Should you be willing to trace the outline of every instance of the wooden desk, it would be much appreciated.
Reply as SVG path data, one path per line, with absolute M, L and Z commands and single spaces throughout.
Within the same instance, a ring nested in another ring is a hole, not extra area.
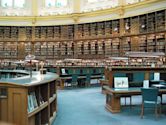
M 108 86 L 109 85 L 109 81 L 104 79 L 100 79 L 100 83 L 103 95 L 104 93 L 105 95 L 105 90 L 104 86 Z
M 111 88 L 107 86 L 104 86 L 104 88 L 106 91 L 105 90 L 106 94 L 106 110 L 107 108 L 110 112 L 115 113 L 117 113 L 121 111 L 121 108 L 120 97 L 125 95 L 125 96 L 129 95 L 133 96 L 131 95 L 141 95 L 141 88 L 135 88 L 119 89 Z M 160 94 L 166 94 L 166 89 L 161 89 L 159 90 Z

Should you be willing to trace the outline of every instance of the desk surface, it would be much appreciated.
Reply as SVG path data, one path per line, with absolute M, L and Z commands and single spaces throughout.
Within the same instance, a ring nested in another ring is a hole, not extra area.
M 111 88 L 108 86 L 104 86 L 104 88 L 106 91 L 106 93 L 111 94 L 111 93 L 114 94 L 131 94 L 131 95 L 135 93 L 140 94 L 141 92 L 141 88 L 139 87 L 123 88 L 118 88 L 120 89 L 116 88 Z M 160 88 L 159 91 L 161 93 L 166 93 L 166 88 Z
M 59 78 L 59 76 L 57 74 L 48 72 L 45 74 L 40 74 L 40 72 L 38 71 L 34 71 L 32 72 L 32 76 L 31 78 L 28 71 L 16 70 L 15 71 L 9 70 L 0 70 L 0 72 L 10 72 L 23 73 L 28 75 L 26 75 L 21 77 L 15 78 L 10 78 L 0 79 L 0 83 L 12 84 L 16 85 L 29 86 L 37 85 L 53 81 Z

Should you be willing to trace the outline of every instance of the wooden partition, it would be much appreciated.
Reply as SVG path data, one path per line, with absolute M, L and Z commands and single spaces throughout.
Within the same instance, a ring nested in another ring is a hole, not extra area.
M 130 83 L 143 82 L 143 80 L 153 80 L 153 74 L 156 72 L 162 73 L 160 77 L 164 75 L 166 72 L 166 68 L 162 67 L 164 68 L 159 68 L 155 67 L 157 68 L 149 67 L 114 67 L 112 68 L 105 68 L 105 79 L 109 81 L 109 87 L 113 88 L 114 86 L 114 77 L 128 77 L 129 83 Z

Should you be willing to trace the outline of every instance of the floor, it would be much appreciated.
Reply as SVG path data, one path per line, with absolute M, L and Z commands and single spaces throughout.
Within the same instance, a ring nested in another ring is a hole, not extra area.
M 92 88 L 88 88 L 67 90 L 59 90 L 58 93 L 58 109 L 57 116 L 53 124 L 54 125 L 149 125 L 165 125 L 166 121 L 166 115 L 162 114 L 156 121 L 155 117 L 154 112 L 150 111 L 149 110 L 145 111 L 145 115 L 144 119 L 140 119 L 140 105 L 134 106 L 133 106 L 131 110 L 129 107 L 122 107 L 122 111 L 121 113 L 113 114 L 106 110 L 104 106 L 105 106 L 105 95 L 101 94 L 101 90 L 100 87 L 96 87 Z M 134 96 L 136 97 L 132 97 L 133 103 L 134 104 L 140 104 L 141 97 L 139 96 Z M 122 106 L 124 102 L 124 99 L 122 99 Z

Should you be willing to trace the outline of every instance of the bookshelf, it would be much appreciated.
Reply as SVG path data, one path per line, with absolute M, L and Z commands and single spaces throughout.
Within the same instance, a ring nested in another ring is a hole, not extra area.
M 112 54 L 110 55 L 114 56 L 118 56 L 120 53 L 120 39 L 119 38 L 115 38 L 113 39 L 112 40 L 112 47 L 111 45 L 112 49 L 111 52 Z
M 155 34 L 150 34 L 148 35 L 147 36 L 147 47 L 148 45 L 147 50 L 149 52 L 156 52 L 156 40 L 155 36 L 156 38 Z
M 56 26 L 37 26 L 33 27 L 29 26 L 0 26 L 0 38 L 1 46 L 3 46 L 1 50 L 2 55 L 1 56 L 2 59 L 10 58 L 23 59 L 23 57 L 19 51 L 13 58 L 11 54 L 9 54 L 15 50 L 11 47 L 7 48 L 3 45 L 11 46 L 15 46 L 15 48 L 19 48 L 19 42 L 25 44 L 25 48 L 22 48 L 22 52 L 26 54 L 31 53 L 35 54 L 39 58 L 52 59 L 73 58 L 77 57 L 86 59 L 93 58 L 97 58 L 111 56 L 123 56 L 126 51 L 135 51 L 154 52 L 158 51 L 161 52 L 165 52 L 165 45 L 164 41 L 166 37 L 165 32 L 166 34 L 166 15 L 165 17 L 166 10 L 161 10 L 157 11 L 131 17 L 112 20 L 97 22 L 77 24 L 64 25 Z
M 37 59 L 38 58 L 39 58 L 41 54 L 41 43 L 40 42 L 36 42 L 34 45 L 34 53 Z
M 4 38 L 5 40 L 9 40 L 11 37 L 11 31 L 10 33 L 11 27 L 7 26 L 8 27 L 4 27 Z
M 111 53 L 112 47 L 111 49 L 112 43 L 112 39 L 105 39 L 105 54 L 106 56 L 110 56 L 112 52 Z
M 163 33 L 160 33 L 156 34 L 156 43 L 157 49 L 156 47 L 157 50 L 155 51 L 160 52 L 164 52 L 165 54 L 165 45 L 166 47 L 165 40 L 166 42 L 165 34 Z
M 140 24 L 139 29 L 140 33 L 146 33 L 147 31 L 147 15 L 145 14 L 146 15 L 141 15 L 139 18 L 139 26 Z
M 90 36 L 93 38 L 97 36 L 97 23 L 91 23 L 90 26 Z
M 124 21 L 124 34 L 127 35 L 131 33 L 131 18 L 125 18 Z
M 55 39 L 59 40 L 61 35 L 59 34 L 61 34 L 61 30 L 60 26 L 55 26 L 54 29 L 54 39 Z
M 46 54 L 47 58 L 53 59 L 51 58 L 54 58 L 54 42 L 47 42 L 47 56 Z
M 32 27 L 26 27 L 26 40 L 32 40 Z
M 55 42 L 54 45 L 54 58 L 58 58 L 61 54 L 60 47 L 61 49 L 61 45 L 60 42 Z
M 139 51 L 143 52 L 147 52 L 147 36 L 145 35 L 141 35 L 140 38 L 139 45 L 138 43 L 139 47 Z
M 75 38 L 78 39 L 83 38 L 84 33 L 83 32 L 83 24 L 76 24 L 75 27 Z
M 91 28 L 90 30 L 90 24 L 88 22 L 87 24 L 83 24 L 83 34 L 84 38 L 89 38 L 90 36 L 90 32 Z
M 121 49 L 125 52 L 130 51 L 132 50 L 131 45 L 131 37 L 124 37 L 123 39 L 122 46 L 123 48 Z
M 102 39 L 98 41 L 98 54 L 101 55 L 105 55 L 105 44 L 104 39 Z
M 166 19 L 166 17 L 165 10 L 160 11 L 156 12 L 156 29 L 157 31 L 161 31 L 166 30 L 166 25 L 165 27 L 166 23 L 165 25 Z
M 46 38 L 47 35 L 47 31 L 46 33 L 47 30 L 47 27 L 42 27 L 44 26 L 40 27 L 40 36 L 41 40 L 45 40 L 45 37 L 47 40 L 47 36 Z
M 106 21 L 105 24 L 105 36 L 110 36 L 112 33 L 112 21 Z
M 105 35 L 105 33 L 104 22 L 98 22 L 97 25 L 97 36 L 100 37 Z
M 48 26 L 50 27 L 47 27 L 46 33 L 47 32 L 46 36 L 47 40 L 52 40 L 54 37 L 54 27 L 52 26 Z
M 35 27 L 35 40 L 39 40 L 41 37 L 41 27 L 37 26 L 39 27 Z
M 2 99 L 0 107 L 2 113 L 3 112 L 4 113 L 3 118 L 1 115 L 0 119 L 3 121 L 8 122 L 13 124 L 22 125 L 51 125 L 56 116 L 57 108 L 57 101 L 56 84 L 58 79 L 58 75 L 51 73 L 40 75 L 39 72 L 33 72 L 32 78 L 28 78 L 30 77 L 28 73 L 29 72 L 21 71 L 17 71 L 16 73 L 24 74 L 24 77 L 19 77 L 19 79 L 11 79 L 13 78 L 6 80 L 9 82 L 5 83 L 2 79 L 0 82 L 0 89 L 5 89 L 6 96 Z M 27 78 L 31 79 L 31 82 L 26 81 Z M 14 72 L 9 70 L 8 69 L 8 73 Z M 0 72 L 3 73 L 3 71 Z M 38 77 L 39 79 L 36 78 Z
M 139 27 L 140 29 L 139 24 L 139 16 L 133 16 L 135 17 L 131 17 L 131 32 L 129 33 L 134 34 L 139 34 Z
M 155 14 L 155 13 L 156 12 L 147 14 L 147 28 L 148 32 L 155 32 L 156 23 Z
M 120 32 L 120 20 L 119 19 L 117 20 L 113 20 L 112 23 L 112 35 L 114 36 L 118 36 Z
M 11 39 L 16 40 L 18 39 L 18 27 L 12 27 L 11 30 Z

